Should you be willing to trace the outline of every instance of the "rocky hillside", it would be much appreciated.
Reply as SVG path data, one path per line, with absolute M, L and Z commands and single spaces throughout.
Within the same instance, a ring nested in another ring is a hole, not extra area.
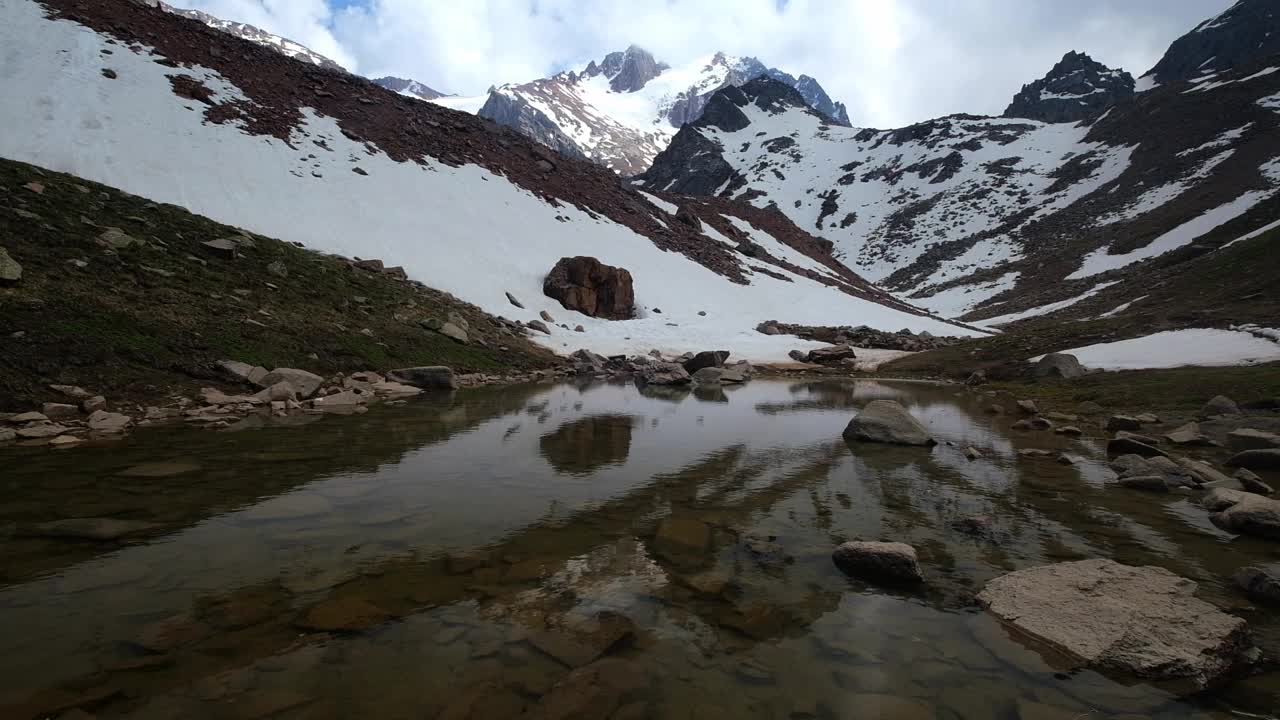
M 389 90 L 427 101 L 434 100 L 438 98 L 447 97 L 446 93 L 439 92 L 424 84 L 415 80 L 389 76 L 373 79 L 374 83 Z
M 225 379 L 216 362 L 229 359 L 265 367 L 303 368 L 330 377 L 334 372 L 444 364 L 463 372 L 501 373 L 550 366 L 559 362 L 549 351 L 529 341 L 522 330 L 454 297 L 407 279 L 401 269 L 327 254 L 209 220 L 172 205 L 155 203 L 84 179 L 9 160 L 0 161 L 0 252 L 17 266 L 17 274 L 0 288 L 0 410 L 25 410 L 44 400 L 58 401 L 48 384 L 88 386 L 120 403 L 130 399 L 153 401 Z M 467 330 L 455 338 L 431 329 L 449 321 Z
M 1141 85 L 1144 90 L 1156 85 L 1190 80 L 1252 64 L 1259 58 L 1280 53 L 1280 7 L 1272 0 L 1238 0 L 1229 9 L 1203 22 L 1185 35 L 1174 41 L 1159 62 L 1141 78 Z
M 1280 213 L 1280 60 L 1266 55 L 1240 67 L 1191 82 L 1171 83 L 1118 102 L 1093 123 L 1048 123 L 1029 119 L 949 116 L 894 130 L 843 128 L 825 121 L 789 88 L 763 79 L 717 93 L 701 120 L 684 128 L 640 180 L 650 189 L 748 200 L 759 207 L 776 207 L 803 228 L 834 243 L 837 256 L 863 276 L 945 316 L 1001 326 L 1073 307 L 1122 281 L 1186 262 L 1275 223 Z
M 185 19 L 123 0 L 85 5 L 71 0 L 3 4 L 0 43 L 19 50 L 13 71 L 0 78 L 0 91 L 17 101 L 0 106 L 0 155 L 75 174 L 261 234 L 350 257 L 374 257 L 404 268 L 408 277 L 496 315 L 548 326 L 537 342 L 563 353 L 583 346 L 605 355 L 726 348 L 749 360 L 785 359 L 796 343 L 754 332 L 764 319 L 807 325 L 845 325 L 850 318 L 883 331 L 904 328 L 941 335 L 972 334 L 888 297 L 831 257 L 832 247 L 773 211 L 720 200 L 689 200 L 639 192 L 598 164 L 565 158 L 488 121 L 409 98 L 349 74 L 308 65 Z M 583 256 L 627 271 L 634 284 L 633 319 L 611 320 L 575 312 L 544 294 L 543 279 L 563 259 Z
M 1024 86 L 1004 112 L 1003 117 L 1032 119 L 1050 123 L 1083 121 L 1096 119 L 1112 106 L 1133 96 L 1135 80 L 1129 73 L 1102 65 L 1085 54 L 1071 51 L 1042 78 Z
M 838 124 L 849 125 L 846 106 L 831 99 L 815 78 L 803 75 L 797 78 L 751 57 L 732 57 L 720 52 L 680 68 L 671 67 L 637 46 L 609 54 L 598 63 L 592 61 L 582 71 L 567 71 L 528 83 L 492 88 L 478 114 L 514 129 L 565 155 L 588 158 L 629 176 L 645 170 L 683 124 L 698 119 L 711 95 L 721 88 L 740 85 L 756 77 L 767 76 L 796 89 L 807 102 Z M 460 109 L 468 104 L 446 103 Z
M 211 27 L 239 38 L 267 47 L 288 57 L 331 70 L 343 70 L 342 66 L 335 61 L 301 44 L 246 23 L 222 19 L 197 10 L 179 8 L 157 0 L 132 0 L 141 4 L 156 7 L 165 11 L 206 24 Z

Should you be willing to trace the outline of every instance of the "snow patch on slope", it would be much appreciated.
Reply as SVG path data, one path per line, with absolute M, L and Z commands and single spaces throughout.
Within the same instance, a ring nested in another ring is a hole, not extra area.
M 956 286 L 927 297 L 910 297 L 909 302 L 941 316 L 951 318 L 963 316 L 985 301 L 1014 288 L 1021 273 L 1009 272 L 990 282 L 977 284 Z
M 1085 300 L 1097 294 L 1103 290 L 1118 283 L 1120 281 L 1111 281 L 1097 284 L 1082 294 L 1056 302 L 993 318 L 977 321 L 979 326 L 992 328 L 1029 318 L 1048 314 L 1069 307 Z
M 1167 368 L 1186 366 L 1224 366 L 1247 365 L 1280 360 L 1280 344 L 1245 331 L 1195 328 L 1157 333 L 1143 337 L 1059 351 L 1075 355 L 1085 367 L 1109 370 L 1125 370 Z
M 234 124 L 206 124 L 202 105 L 174 95 L 167 76 L 184 73 L 199 78 L 222 98 L 244 98 L 230 82 L 205 67 L 174 69 L 155 63 L 144 53 L 121 53 L 97 34 L 72 22 L 46 20 L 36 3 L 3 4 L 0 46 L 13 51 L 0 70 L 0 128 L 0 155 L 82 176 L 161 202 L 178 204 L 213 219 L 327 252 L 381 258 L 390 265 L 402 265 L 411 277 L 495 313 L 531 321 L 543 310 L 572 325 L 584 324 L 585 335 L 553 328 L 553 335 L 534 337 L 562 353 L 583 346 L 608 354 L 728 347 L 738 357 L 761 361 L 785 359 L 788 349 L 821 346 L 755 332 L 754 326 L 766 318 L 811 325 L 839 325 L 851 318 L 886 331 L 906 327 L 942 335 L 968 334 L 963 329 L 861 300 L 801 277 L 789 283 L 759 274 L 748 287 L 735 284 L 677 253 L 661 251 L 648 239 L 619 224 L 566 205 L 556 208 L 497 174 L 471 164 L 456 168 L 434 161 L 400 163 L 345 137 L 335 121 L 306 108 L 304 126 L 286 143 L 272 137 L 246 135 Z M 662 306 L 664 314 L 632 321 L 610 322 L 571 313 L 542 294 L 542 278 L 559 258 L 586 254 L 632 271 L 638 306 Z M 117 80 L 102 77 L 100 50 L 112 48 Z M 524 301 L 525 310 L 512 307 L 505 298 L 508 290 Z M 315 140 L 323 141 L 328 151 L 316 150 Z
M 1108 248 L 1100 248 L 1086 256 L 1077 270 L 1065 278 L 1069 280 L 1088 277 L 1127 266 L 1140 261 L 1156 257 L 1191 243 L 1197 238 L 1230 221 L 1245 214 L 1261 201 L 1271 196 L 1272 191 L 1250 191 L 1232 201 L 1209 211 L 1161 235 L 1146 246 L 1121 254 L 1108 254 Z

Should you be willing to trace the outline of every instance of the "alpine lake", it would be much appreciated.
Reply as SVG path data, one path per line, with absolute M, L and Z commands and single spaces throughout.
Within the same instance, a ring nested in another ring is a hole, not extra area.
M 486 388 L 432 395 L 358 415 L 242 423 L 240 432 L 143 427 L 121 440 L 64 450 L 7 448 L 0 462 L 0 718 L 341 718 L 486 720 L 518 717 L 712 720 L 716 718 L 855 718 L 909 720 L 1275 717 L 1280 711 L 1280 672 L 1273 665 L 1212 691 L 1190 695 L 1077 667 L 1013 634 L 972 601 L 986 581 L 1016 569 L 1088 558 L 1161 566 L 1199 583 L 1198 598 L 1248 620 L 1257 645 L 1271 658 L 1280 653 L 1280 610 L 1252 604 L 1229 580 L 1237 567 L 1280 562 L 1280 544 L 1225 534 L 1190 497 L 1112 487 L 1103 439 L 1011 430 L 1015 416 L 987 414 L 991 399 L 953 386 L 909 382 L 757 379 L 743 386 L 671 390 L 602 382 Z M 853 539 L 901 541 L 917 548 L 926 583 L 914 588 L 885 587 L 845 576 L 831 562 L 832 549 Z M 898 400 L 926 425 L 941 444 L 924 449 L 847 443 L 840 434 L 861 405 L 879 398 Z M 1028 448 L 1070 452 L 1075 464 L 1018 454 Z M 31 532 L 30 528 L 70 520 L 76 533 Z M 965 518 L 990 518 L 986 532 L 966 532 Z

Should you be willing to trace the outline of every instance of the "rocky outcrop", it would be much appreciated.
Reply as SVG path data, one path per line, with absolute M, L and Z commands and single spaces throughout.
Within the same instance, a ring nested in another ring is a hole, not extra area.
M 1055 378 L 1070 379 L 1082 376 L 1086 372 L 1074 355 L 1062 353 L 1052 353 L 1045 356 L 1033 367 L 1033 375 L 1038 378 Z
M 1075 122 L 1094 119 L 1118 102 L 1133 96 L 1135 82 L 1132 76 L 1123 70 L 1108 68 L 1082 53 L 1070 51 L 1056 64 L 1045 77 L 1024 86 L 1003 113 L 1003 117 L 1032 119 L 1052 123 Z
M 919 564 L 916 551 L 911 545 L 895 542 L 874 542 L 857 541 L 843 543 L 833 552 L 832 560 L 840 570 L 852 576 L 876 580 L 904 583 L 918 583 L 924 580 Z
M 917 420 L 900 404 L 891 400 L 872 400 L 862 410 L 848 425 L 842 435 L 850 441 L 881 443 L 914 446 L 928 446 L 936 444 L 924 426 Z
M 891 332 L 879 330 L 865 325 L 857 326 L 812 326 L 784 323 L 770 320 L 761 323 L 756 327 L 757 331 L 767 335 L 794 335 L 803 339 L 861 348 L 898 350 L 913 352 L 947 347 L 960 342 L 961 338 L 946 336 L 936 336 L 926 332 L 914 333 L 907 329 Z
M 0 248 L 0 286 L 11 286 L 16 285 L 22 280 L 22 267 L 17 261 L 12 258 L 4 248 Z
M 424 100 L 430 100 L 447 96 L 446 94 L 438 91 L 416 80 L 402 78 L 391 76 L 385 76 L 378 78 L 374 78 L 372 82 L 391 91 L 412 96 Z
M 1246 65 L 1258 59 L 1280 53 L 1280 10 L 1272 0 L 1239 0 L 1228 9 L 1218 15 L 1203 22 L 1191 31 L 1174 41 L 1156 65 L 1142 77 L 1164 84 L 1192 79 Z
M 595 258 L 586 256 L 562 258 L 545 278 L 543 288 L 544 294 L 558 301 L 567 309 L 583 313 L 590 316 L 613 320 L 633 319 L 635 300 L 631 274 L 626 269 L 605 265 Z
M 490 92 L 486 101 L 478 112 L 479 116 L 508 127 L 562 155 L 576 158 L 585 159 L 585 155 L 575 142 L 550 118 L 525 100 L 499 90 Z
M 1197 584 L 1156 566 L 1132 567 L 1101 558 L 1032 568 L 1008 574 L 990 581 L 977 597 L 978 603 L 1022 634 L 1039 641 L 1088 668 L 1112 674 L 1159 681 L 1181 681 L 1198 690 L 1219 684 L 1234 670 L 1249 663 L 1250 642 L 1245 621 L 1225 613 L 1194 596 Z

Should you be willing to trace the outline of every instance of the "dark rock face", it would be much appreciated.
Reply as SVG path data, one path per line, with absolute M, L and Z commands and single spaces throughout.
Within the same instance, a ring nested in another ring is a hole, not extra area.
M 731 352 L 723 350 L 718 351 L 702 351 L 698 353 L 691 359 L 683 363 L 684 369 L 691 374 L 705 368 L 718 368 L 722 367 L 729 356 Z
M 640 90 L 650 80 L 656 77 L 669 66 L 658 62 L 651 54 L 635 45 L 631 45 L 623 52 L 615 52 L 608 54 L 598 66 L 590 65 L 583 75 L 602 74 L 610 78 L 610 88 L 616 92 L 634 92 Z
M 394 92 L 409 94 L 424 100 L 430 100 L 446 96 L 447 95 L 415 80 L 389 76 L 373 79 L 374 83 Z
M 625 269 L 602 264 L 595 258 L 584 256 L 562 258 L 544 280 L 544 294 L 559 301 L 564 307 L 590 316 L 616 320 L 630 319 L 634 317 L 634 293 L 631 274 Z
M 1096 118 L 1117 102 L 1132 97 L 1135 83 L 1133 77 L 1123 70 L 1108 68 L 1085 54 L 1070 51 L 1056 64 L 1045 77 L 1024 86 L 1004 112 L 1004 117 L 1026 118 L 1053 123 L 1082 121 Z
M 477 114 L 481 117 L 512 128 L 527 137 L 563 155 L 571 157 L 585 159 L 581 149 L 547 116 L 523 100 L 496 91 L 490 93 L 486 101 Z
M 1161 84 L 1186 80 L 1246 65 L 1259 58 L 1280 53 L 1280 6 L 1272 0 L 1239 0 L 1228 10 L 1204 22 L 1172 43 L 1162 58 L 1143 78 L 1150 77 Z

